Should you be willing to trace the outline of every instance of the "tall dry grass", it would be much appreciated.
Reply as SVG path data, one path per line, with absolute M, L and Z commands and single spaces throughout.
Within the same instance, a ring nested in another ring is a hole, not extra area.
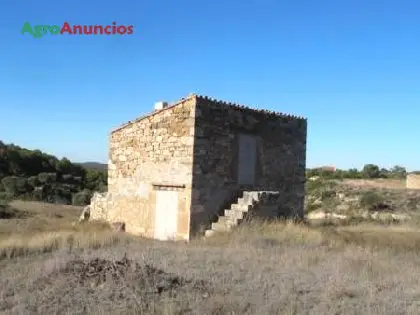
M 10 222 L 17 230 L 10 235 L 0 234 L 0 313 L 10 314 L 233 314 L 418 314 L 420 307 L 420 255 L 420 230 L 414 225 L 378 225 L 371 222 L 344 226 L 313 226 L 288 222 L 275 222 L 253 221 L 229 233 L 219 234 L 206 239 L 197 238 L 187 244 L 181 243 L 151 241 L 111 231 L 107 226 L 99 224 L 72 225 L 79 213 L 69 212 L 61 217 L 39 213 L 26 219 L 34 222 L 21 224 Z M 80 282 L 75 275 L 64 271 L 67 263 L 76 258 L 88 261 L 98 257 L 109 260 L 120 259 L 124 254 L 140 264 L 148 264 L 184 279 L 200 280 L 205 282 L 211 293 L 204 296 L 192 287 L 187 291 L 179 289 L 176 294 L 168 295 L 150 294 L 150 287 L 139 281 L 116 282 L 109 278 L 104 285 L 94 287 Z M 40 231 L 36 226 L 36 222 L 49 225 L 47 231 Z
M 374 222 L 354 224 L 355 225 L 340 225 L 312 226 L 305 223 L 299 224 L 291 222 L 285 222 L 281 221 L 275 222 L 254 221 L 239 227 L 232 232 L 216 234 L 215 236 L 204 240 L 197 240 L 194 242 L 203 242 L 208 245 L 214 246 L 252 244 L 256 242 L 261 244 L 294 245 L 319 246 L 326 246 L 330 248 L 343 248 L 350 245 L 362 246 L 366 248 L 408 251 L 420 251 L 420 228 L 412 224 L 378 224 Z
M 0 220 L 0 260 L 53 252 L 56 251 L 65 251 L 70 252 L 82 249 L 97 249 L 103 247 L 116 245 L 126 241 L 132 236 L 124 235 L 119 235 L 111 230 L 108 224 L 99 222 L 81 223 L 76 223 L 81 209 L 80 207 L 47 204 L 35 202 L 16 201 L 11 204 L 18 218 Z M 26 214 L 22 217 L 20 213 Z
M 14 262 L 3 266 L 0 279 L 0 296 L 5 296 L 2 306 L 14 314 L 27 312 L 49 314 L 71 313 L 76 314 L 297 314 L 418 314 L 420 272 L 418 255 L 420 231 L 410 227 L 400 226 L 377 226 L 370 224 L 340 227 L 312 227 L 307 225 L 281 222 L 268 223 L 254 221 L 230 233 L 216 235 L 206 239 L 195 239 L 188 244 L 180 243 L 149 241 L 94 228 L 61 235 L 61 239 L 50 252 L 50 241 L 34 241 L 11 246 L 25 249 L 16 256 L 9 255 L 3 263 Z M 68 262 L 76 257 L 87 261 L 98 257 L 111 260 L 120 259 L 124 254 L 140 264 L 150 264 L 168 273 L 187 279 L 204 281 L 211 290 L 210 296 L 202 296 L 192 288 L 187 292 L 181 290 L 175 295 L 168 296 L 150 295 L 150 290 L 139 282 L 129 282 L 123 284 L 107 280 L 106 285 L 93 288 L 79 282 L 70 274 L 61 272 Z M 69 237 L 79 241 L 78 245 L 67 244 Z
M 97 249 L 102 247 L 120 244 L 125 238 L 122 236 L 107 230 L 98 230 L 95 228 L 86 230 L 72 231 L 41 232 L 31 235 L 11 235 L 8 237 L 0 240 L 0 259 L 11 259 L 21 256 L 25 256 L 37 254 L 48 253 L 59 250 L 63 250 L 71 252 L 80 249 Z

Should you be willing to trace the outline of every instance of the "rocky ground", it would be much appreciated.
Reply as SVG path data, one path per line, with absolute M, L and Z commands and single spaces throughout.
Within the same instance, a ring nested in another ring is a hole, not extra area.
M 383 180 L 371 181 L 362 180 L 358 182 L 354 180 L 346 181 L 331 181 L 318 180 L 308 181 L 307 187 L 306 206 L 307 218 L 311 220 L 327 219 L 338 220 L 360 220 L 364 221 L 369 220 L 375 220 L 384 222 L 389 221 L 409 221 L 412 223 L 419 221 L 420 209 L 420 190 L 409 190 L 404 188 L 400 181 L 392 181 L 388 182 Z

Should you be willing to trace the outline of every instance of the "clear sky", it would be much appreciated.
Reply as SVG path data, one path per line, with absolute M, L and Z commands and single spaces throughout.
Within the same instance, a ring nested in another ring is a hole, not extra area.
M 161 100 L 174 101 L 192 92 L 255 107 L 302 115 L 308 118 L 308 166 L 332 164 L 340 168 L 360 167 L 367 162 L 386 167 L 400 164 L 411 170 L 420 168 L 420 2 L 415 0 L 317 0 L 230 0 L 194 1 L 190 0 L 66 1 L 14 1 L 0 0 L 0 140 L 70 158 L 75 161 L 106 161 L 109 130 L 152 110 L 154 102 Z M 71 24 L 134 24 L 134 34 L 127 36 L 47 36 L 36 39 L 20 32 L 26 20 L 31 24 L 62 25 L 66 20 Z

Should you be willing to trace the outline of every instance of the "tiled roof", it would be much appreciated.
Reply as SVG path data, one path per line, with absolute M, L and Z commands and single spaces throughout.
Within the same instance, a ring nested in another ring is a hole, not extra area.
M 250 110 L 256 112 L 267 114 L 269 114 L 282 117 L 287 117 L 293 119 L 307 120 L 305 119 L 307 118 L 286 113 L 279 112 L 260 109 L 252 108 L 252 107 L 230 102 L 216 99 L 206 96 L 192 94 L 194 95 L 198 98 L 200 98 L 209 101 L 238 109 Z
M 186 97 L 182 98 L 174 103 L 170 104 L 165 108 L 158 110 L 153 111 L 148 114 L 141 116 L 132 121 L 129 121 L 112 130 L 111 133 L 121 129 L 128 125 L 159 113 L 163 111 L 167 110 L 183 103 L 188 100 L 193 99 L 191 98 L 196 98 L 212 102 L 218 104 L 231 107 L 236 109 L 243 110 L 249 110 L 255 112 L 262 113 L 268 115 L 272 115 L 280 117 L 283 117 L 291 119 L 306 120 L 306 118 L 285 113 L 278 112 L 260 109 L 253 108 L 248 106 L 246 106 L 231 102 L 215 99 L 208 96 L 200 95 L 192 93 Z

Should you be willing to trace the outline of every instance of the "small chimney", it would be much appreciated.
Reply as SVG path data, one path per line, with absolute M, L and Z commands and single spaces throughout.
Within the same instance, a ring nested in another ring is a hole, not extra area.
M 156 102 L 154 106 L 154 110 L 161 110 L 167 107 L 168 107 L 168 103 L 163 101 L 159 102 Z

